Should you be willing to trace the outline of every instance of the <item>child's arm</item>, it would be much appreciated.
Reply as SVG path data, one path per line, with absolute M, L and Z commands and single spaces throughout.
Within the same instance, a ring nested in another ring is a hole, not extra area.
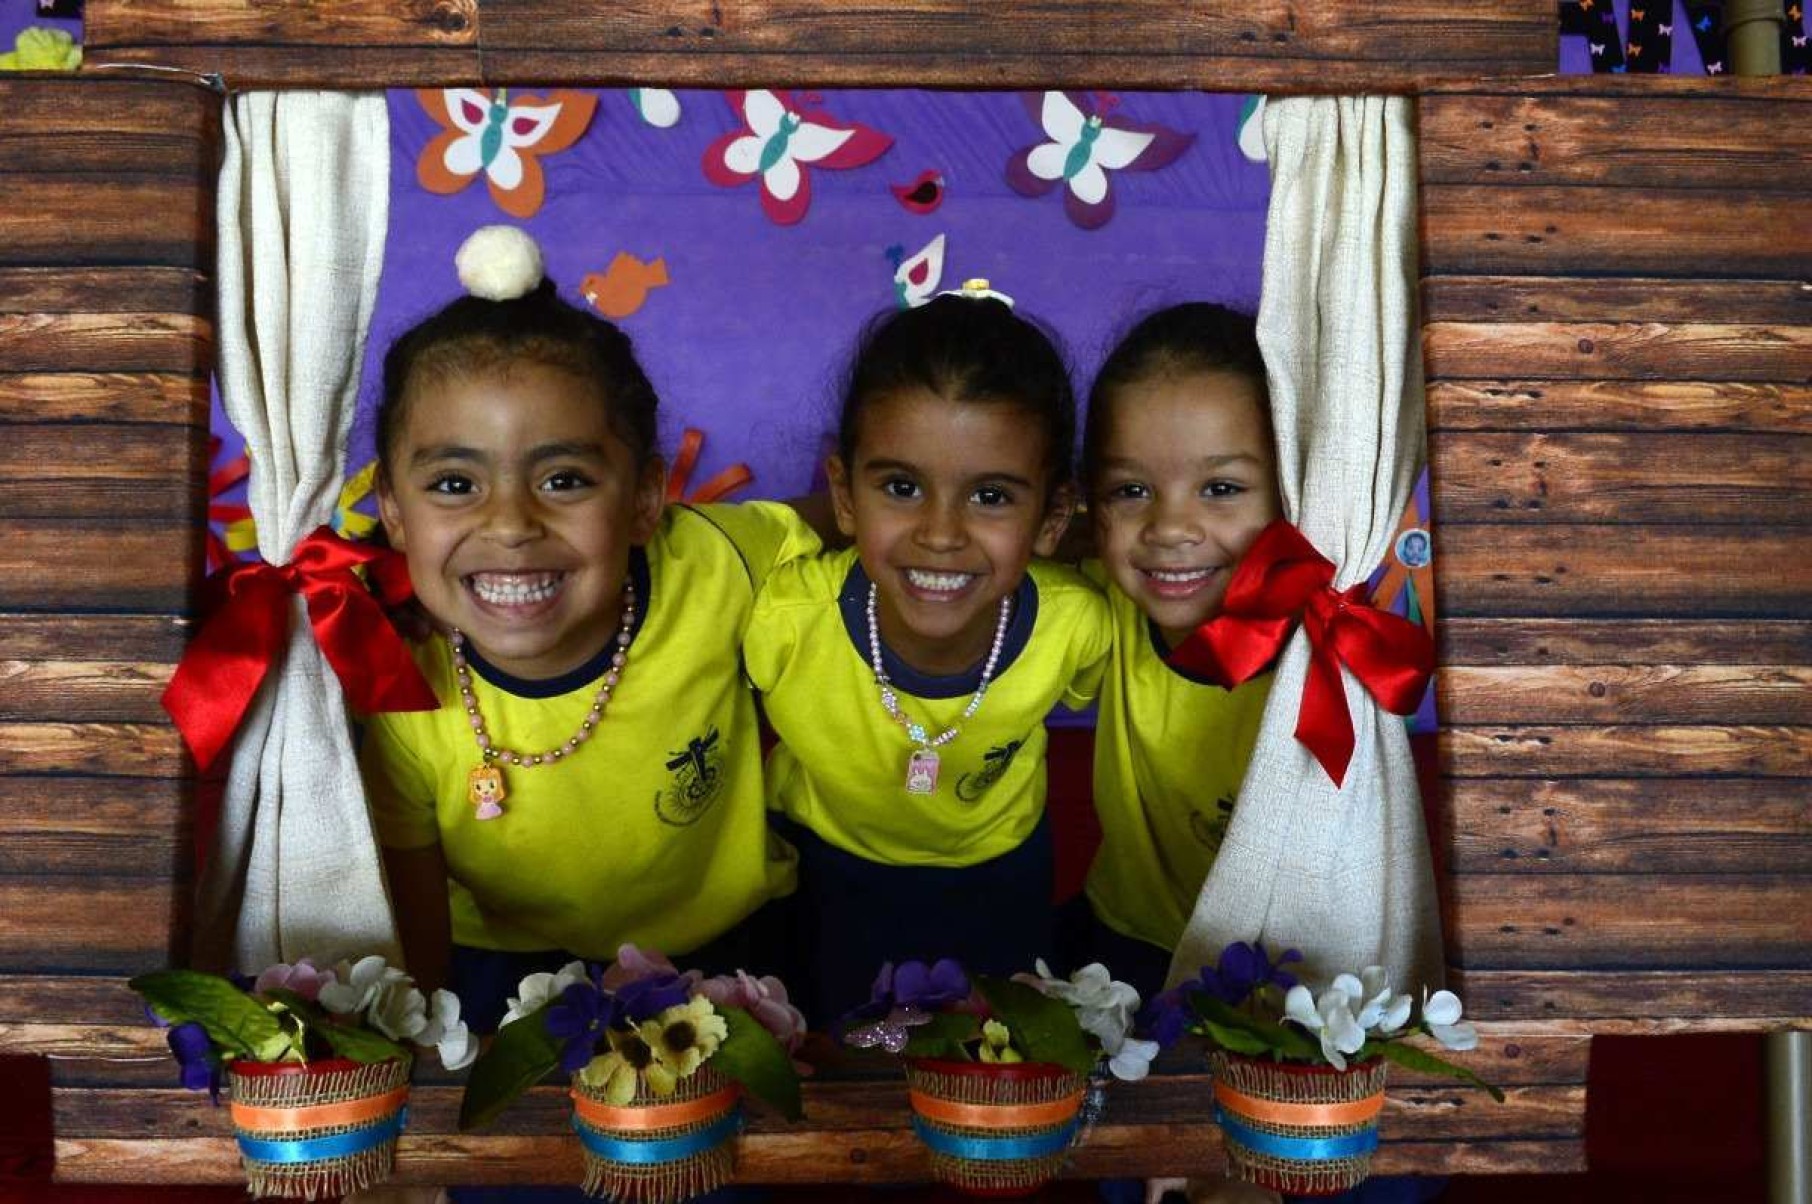
M 384 858 L 398 930 L 403 947 L 405 965 L 424 994 L 448 985 L 451 956 L 451 933 L 447 869 L 444 855 L 439 844 L 417 849 L 384 849 Z

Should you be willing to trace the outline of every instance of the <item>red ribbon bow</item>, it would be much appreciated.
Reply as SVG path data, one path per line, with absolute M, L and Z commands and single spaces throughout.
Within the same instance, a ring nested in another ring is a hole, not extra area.
M 1336 568 L 1294 527 L 1280 519 L 1270 524 L 1248 550 L 1231 577 L 1221 613 L 1203 625 L 1170 654 L 1170 664 L 1230 689 L 1252 677 L 1273 661 L 1299 619 L 1310 642 L 1311 658 L 1295 733 L 1338 786 L 1342 784 L 1356 741 L 1340 675 L 1343 663 L 1384 709 L 1403 716 L 1413 712 L 1421 700 L 1434 667 L 1434 644 L 1422 626 L 1369 605 L 1363 583 L 1340 592 L 1331 587 Z
M 280 658 L 289 634 L 291 595 L 303 594 L 316 640 L 340 680 L 353 707 L 363 712 L 434 709 L 440 704 L 382 609 L 408 600 L 412 592 L 403 558 L 392 550 L 346 540 L 324 525 L 299 542 L 288 565 L 276 566 L 261 561 L 234 564 L 211 575 L 204 585 L 202 611 L 207 617 L 178 666 L 161 699 L 203 770 L 207 769 L 231 739 L 268 671 Z M 371 589 L 352 571 L 361 564 L 367 568 Z

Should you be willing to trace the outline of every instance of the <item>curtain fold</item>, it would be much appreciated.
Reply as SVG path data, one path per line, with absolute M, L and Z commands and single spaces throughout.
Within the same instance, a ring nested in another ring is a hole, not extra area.
M 1267 101 L 1262 122 L 1272 177 L 1258 331 L 1269 373 L 1284 514 L 1337 566 L 1337 590 L 1365 581 L 1382 562 L 1422 464 L 1424 415 L 1416 297 L 1415 149 L 1409 101 L 1394 97 L 1301 97 Z M 1230 941 L 1263 938 L 1270 949 L 1299 948 L 1311 979 L 1382 964 L 1399 990 L 1442 978 L 1438 905 L 1415 771 L 1403 719 L 1382 711 L 1350 674 L 1341 674 L 1357 742 L 1344 786 L 1337 788 L 1294 735 L 1309 658 L 1308 640 L 1299 628 L 1284 649 L 1252 759 L 1226 837 L 1173 958 L 1170 982 L 1192 976 Z
M 334 517 L 359 385 L 362 352 L 382 267 L 389 203 L 389 130 L 382 94 L 248 93 L 229 100 L 224 122 L 225 153 L 218 195 L 219 386 L 226 413 L 245 439 L 252 466 L 247 495 L 263 560 L 282 565 L 303 536 Z M 249 971 L 305 955 L 326 959 L 376 952 L 396 957 L 397 940 L 351 741 L 341 686 L 314 642 L 298 597 L 285 660 L 266 679 L 236 738 L 218 830 L 199 893 L 195 960 L 200 965 Z

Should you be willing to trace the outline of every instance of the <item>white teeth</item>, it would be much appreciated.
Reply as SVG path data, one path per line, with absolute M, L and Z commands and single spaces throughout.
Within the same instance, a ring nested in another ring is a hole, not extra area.
M 974 575 L 965 573 L 941 573 L 915 569 L 907 569 L 905 574 L 908 581 L 914 588 L 936 592 L 953 592 L 962 588 L 972 580 Z
M 1189 584 L 1203 581 L 1212 575 L 1214 569 L 1169 570 L 1147 569 L 1147 575 L 1160 582 L 1172 584 Z
M 501 606 L 519 606 L 535 604 L 550 599 L 559 591 L 564 575 L 556 573 L 478 573 L 469 578 L 474 593 L 486 604 Z

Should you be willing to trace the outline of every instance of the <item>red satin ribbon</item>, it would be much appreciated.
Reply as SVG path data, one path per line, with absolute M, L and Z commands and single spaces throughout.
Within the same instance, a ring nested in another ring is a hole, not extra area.
M 398 605 L 412 594 L 404 560 L 395 551 L 344 539 L 324 525 L 299 542 L 288 565 L 276 566 L 261 561 L 235 564 L 211 575 L 203 587 L 203 623 L 161 698 L 203 770 L 207 769 L 230 741 L 267 672 L 280 659 L 289 633 L 291 595 L 302 594 L 316 639 L 354 709 L 364 712 L 435 709 L 438 701 L 384 612 L 383 603 Z M 370 589 L 352 570 L 361 565 L 367 569 Z
M 1422 626 L 1369 605 L 1363 583 L 1340 592 L 1331 587 L 1336 568 L 1295 528 L 1281 519 L 1269 525 L 1249 549 L 1232 576 L 1221 611 L 1174 650 L 1169 658 L 1171 665 L 1230 688 L 1251 678 L 1274 660 L 1298 620 L 1310 641 L 1311 658 L 1295 733 L 1338 786 L 1342 784 L 1356 742 L 1340 674 L 1343 664 L 1384 709 L 1400 715 L 1412 713 L 1420 702 L 1434 667 L 1434 644 Z

